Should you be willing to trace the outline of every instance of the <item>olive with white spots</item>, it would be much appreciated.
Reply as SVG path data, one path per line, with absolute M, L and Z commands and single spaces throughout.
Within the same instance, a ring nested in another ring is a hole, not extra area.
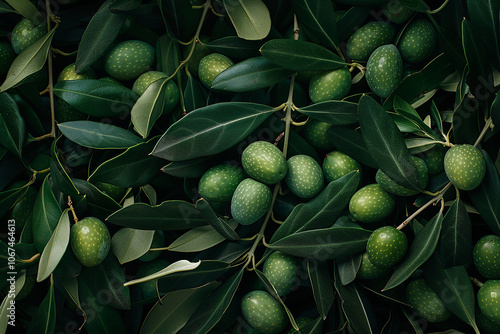
M 361 165 L 357 161 L 346 154 L 342 152 L 338 151 L 332 151 L 326 155 L 323 161 L 323 170 L 325 177 L 326 181 L 329 182 L 336 180 L 349 173 L 356 170 L 361 171 Z
M 110 234 L 105 224 L 100 220 L 94 217 L 86 217 L 75 224 L 71 227 L 70 236 L 70 244 L 74 254 L 79 261 L 81 263 L 85 266 L 90 267 L 98 265 L 105 259 L 109 252 L 111 245 L 111 239 Z
M 420 63 L 428 59 L 435 51 L 437 44 L 437 33 L 432 23 L 426 19 L 420 19 L 412 22 L 406 29 L 402 35 L 398 46 L 403 60 L 407 63 L 412 64 Z
M 296 258 L 278 251 L 276 251 L 267 258 L 263 266 L 263 272 L 269 280 L 276 290 L 279 296 L 283 296 L 293 291 L 297 284 L 298 279 L 297 272 L 298 267 Z
M 408 244 L 406 234 L 391 226 L 384 226 L 375 230 L 369 237 L 366 248 L 366 252 L 370 260 L 370 262 L 379 267 L 389 268 L 400 262 L 407 252 Z
M 486 317 L 476 306 L 475 315 L 475 317 L 476 323 L 481 332 L 481 334 L 496 334 L 500 333 L 500 323 L 495 322 Z
M 457 188 L 461 190 L 472 190 L 479 186 L 485 176 L 486 170 L 486 163 L 482 154 L 476 147 L 468 144 L 464 144 L 462 145 L 455 145 L 446 152 L 444 159 L 444 169 L 448 178 L 453 184 Z
M 149 71 L 140 75 L 134 82 L 132 89 L 134 92 L 141 96 L 152 83 L 163 78 L 169 77 L 165 73 L 157 71 Z M 173 110 L 177 104 L 179 100 L 179 90 L 177 84 L 173 80 L 169 80 L 165 85 L 164 89 L 165 99 L 164 109 L 163 111 L 164 113 L 169 112 Z
M 302 198 L 310 198 L 314 196 L 322 190 L 324 185 L 324 177 L 321 166 L 312 157 L 305 155 L 296 155 L 288 159 L 288 173 L 285 178 L 286 184 L 293 194 Z
M 96 79 L 97 75 L 93 69 L 89 68 L 79 73 L 76 73 L 76 65 L 77 64 L 73 63 L 64 68 L 60 73 L 58 77 L 58 82 L 74 80 L 87 79 Z
M 11 37 L 11 41 L 12 47 L 15 53 L 19 54 L 45 35 L 47 34 L 47 30 L 45 22 L 43 22 L 37 25 L 32 21 L 27 19 L 23 19 L 17 23 L 12 32 Z
M 480 311 L 490 320 L 496 323 L 500 323 L 500 280 L 487 280 L 479 290 L 477 294 L 477 300 Z
M 346 47 L 346 53 L 349 58 L 358 61 L 367 61 L 373 51 L 379 47 L 393 42 L 396 32 L 394 26 L 382 21 L 374 21 L 366 24 L 354 32 L 348 40 Z
M 239 166 L 228 164 L 222 164 L 212 167 L 204 173 L 200 179 L 198 189 L 199 194 L 209 202 L 226 202 L 230 201 L 236 188 L 245 177 L 243 170 Z
M 246 178 L 238 184 L 232 197 L 231 204 L 231 213 L 233 218 L 239 223 L 243 225 L 249 225 L 256 222 L 259 219 L 270 209 L 272 194 L 270 188 L 266 185 L 250 178 Z
M 408 284 L 406 291 L 406 299 L 418 316 L 423 319 L 431 323 L 439 323 L 447 320 L 453 315 L 445 306 L 436 293 L 428 284 L 424 279 L 416 279 Z
M 444 159 L 445 151 L 444 147 L 440 145 L 436 145 L 432 150 L 425 152 L 424 159 L 427 166 L 429 175 L 432 176 L 436 175 L 444 171 Z
M 320 150 L 324 150 L 328 151 L 333 149 L 334 146 L 327 135 L 327 131 L 332 125 L 332 124 L 316 120 L 311 119 L 305 124 L 303 134 L 305 140 L 309 143 L 316 148 Z
M 369 184 L 358 190 L 351 198 L 349 204 L 349 210 L 352 216 L 358 221 L 364 223 L 373 223 L 381 221 L 389 216 L 393 211 L 395 207 L 395 199 L 393 195 L 387 192 L 378 184 Z
M 4 78 L 3 77 L 8 71 L 16 55 L 13 49 L 9 43 L 5 42 L 0 42 L 0 79 Z
M 418 190 L 405 188 L 397 183 L 388 176 L 383 171 L 379 169 L 376 174 L 376 182 L 386 191 L 399 196 L 412 196 L 418 194 L 419 192 Z M 412 160 L 417 170 L 420 185 L 421 189 L 425 189 L 427 186 L 429 178 L 428 177 L 428 171 L 426 163 L 421 159 L 417 157 L 411 156 Z
M 487 235 L 480 238 L 475 245 L 473 249 L 473 261 L 475 266 L 480 274 L 484 277 L 488 279 L 500 279 L 500 237 L 495 235 Z
M 235 64 L 231 59 L 224 55 L 217 53 L 212 53 L 202 58 L 199 64 L 198 71 L 198 75 L 200 79 L 204 85 L 210 88 L 212 87 L 212 83 L 216 76 L 233 65 Z
M 153 46 L 145 42 L 137 40 L 130 40 L 119 43 L 111 49 L 105 57 L 105 71 L 111 76 L 119 80 L 134 80 L 153 66 L 155 58 L 155 50 Z
M 402 59 L 400 53 L 394 44 L 389 44 L 378 47 L 369 57 L 366 67 L 366 80 L 371 90 L 380 97 L 385 98 L 389 96 L 389 95 L 399 83 L 402 77 L 403 67 Z
M 241 301 L 241 310 L 244 317 L 249 324 L 263 334 L 277 334 L 284 330 L 288 322 L 288 317 L 281 303 L 271 296 L 268 292 L 260 290 L 255 290 L 246 294 Z
M 345 97 L 348 93 L 351 87 L 352 80 L 351 75 L 346 66 L 332 71 L 316 74 L 311 79 L 309 87 L 309 96 L 312 102 L 316 103 L 331 100 L 339 100 Z
M 287 162 L 282 152 L 274 145 L 265 141 L 256 141 L 247 146 L 243 152 L 241 157 L 242 165 L 246 173 L 255 180 L 268 184 L 275 184 L 284 178 L 288 170 Z
M 414 11 L 408 8 L 399 0 L 390 0 L 381 6 L 382 11 L 387 18 L 393 23 L 400 24 L 407 21 L 414 13 Z
M 361 265 L 356 275 L 357 278 L 365 280 L 377 279 L 387 274 L 391 270 L 390 268 L 375 266 L 370 260 L 366 251 L 362 256 Z

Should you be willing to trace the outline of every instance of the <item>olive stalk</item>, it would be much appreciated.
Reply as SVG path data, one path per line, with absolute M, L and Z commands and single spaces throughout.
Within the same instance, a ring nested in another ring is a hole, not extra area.
M 476 140 L 473 146 L 476 147 L 477 147 L 488 131 L 493 123 L 492 120 L 491 116 L 486 122 L 480 134 Z

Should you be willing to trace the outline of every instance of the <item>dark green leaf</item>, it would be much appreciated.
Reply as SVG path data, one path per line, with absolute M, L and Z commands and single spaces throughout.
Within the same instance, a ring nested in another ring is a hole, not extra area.
M 0 318 L 5 319 L 10 315 L 11 310 L 9 308 L 12 302 L 15 303 L 14 299 L 24 286 L 26 279 L 26 273 L 24 272 L 19 274 L 16 278 L 14 285 L 15 289 L 13 294 L 11 293 L 7 293 L 0 305 Z M 6 333 L 8 325 L 8 321 L 4 320 L 5 321 L 0 322 L 0 333 Z M 2 241 L 1 245 L 7 247 Z
M 207 156 L 219 153 L 238 143 L 252 132 L 268 117 L 275 111 L 269 106 L 252 103 L 238 102 L 228 102 L 215 104 L 192 111 L 171 126 L 160 139 L 153 151 L 153 155 L 172 161 L 181 161 L 203 156 Z
M 165 79 L 159 79 L 148 86 L 146 90 L 137 101 L 133 107 L 131 113 L 131 119 L 134 126 L 134 130 L 141 135 L 144 139 L 147 138 L 156 121 L 160 117 L 163 112 L 165 104 L 165 93 L 166 85 L 169 80 Z
M 75 108 L 84 113 L 96 117 L 118 117 L 129 113 L 134 106 L 138 98 L 137 94 L 131 90 L 123 86 L 112 82 L 94 79 L 82 79 L 78 80 L 61 81 L 56 84 L 54 88 L 54 94 Z
M 488 226 L 495 234 L 500 235 L 500 180 L 498 172 L 492 159 L 484 150 L 482 152 L 486 162 L 486 174 L 480 185 L 475 189 L 469 192 L 472 203 Z
M 428 18 L 433 24 L 437 32 L 438 40 L 439 45 L 441 46 L 447 59 L 453 64 L 453 66 L 458 73 L 462 72 L 466 66 L 466 62 L 464 53 L 463 48 L 460 37 L 439 25 L 435 20 L 433 15 L 428 14 Z M 463 15 L 459 18 L 463 19 Z M 459 28 L 461 24 L 461 20 L 460 19 L 460 23 Z M 459 31 L 461 29 L 456 29 Z
M 307 261 L 307 269 L 309 278 L 313 292 L 313 294 L 317 309 L 319 313 L 323 320 L 326 319 L 334 301 L 334 294 L 332 280 L 330 273 L 330 269 L 327 262 Z
M 407 255 L 398 266 L 387 283 L 383 290 L 388 290 L 398 286 L 409 278 L 413 272 L 419 268 L 423 263 L 427 261 L 434 251 L 438 242 L 443 220 L 442 211 L 439 211 L 423 228 L 416 233 L 415 238 L 408 251 Z
M 215 52 L 223 54 L 231 58 L 242 59 L 246 59 L 250 57 L 254 57 L 259 56 L 259 49 L 262 45 L 262 41 L 255 41 L 245 40 L 240 38 L 236 36 L 229 36 L 211 41 L 205 45 L 210 49 Z
M 495 94 L 495 98 L 491 106 L 490 111 L 490 115 L 494 126 L 493 131 L 496 132 L 500 130 L 500 93 L 499 95 L 498 92 Z
M 2 216 L 11 208 L 13 204 L 27 192 L 28 188 L 24 187 L 25 188 L 19 188 L 11 189 L 4 191 L 0 193 L 0 216 Z
M 178 42 L 171 38 L 167 34 L 160 37 L 158 41 L 156 50 L 157 54 L 157 58 L 159 61 L 159 70 L 165 73 L 169 76 L 173 75 L 177 68 L 179 64 L 179 47 Z
M 196 207 L 200 212 L 206 220 L 220 235 L 226 239 L 231 240 L 239 240 L 240 238 L 233 228 L 223 219 L 217 216 L 210 205 L 206 200 L 202 198 L 196 202 Z
M 204 286 L 188 289 L 177 290 L 169 293 L 162 297 L 150 310 L 145 319 L 141 328 L 140 334 L 171 333 L 176 333 L 185 326 L 189 319 L 199 306 L 205 301 L 207 296 L 218 286 L 219 282 L 212 282 Z
M 1 140 L 0 145 L 4 147 L 12 153 L 19 157 L 20 157 L 25 139 L 26 132 L 25 123 L 20 113 L 18 106 L 12 97 L 7 93 L 0 93 L 0 136 Z
M 172 162 L 165 166 L 161 170 L 165 173 L 176 177 L 183 178 L 196 178 L 201 177 L 212 165 L 213 167 L 214 157 L 212 156 L 207 157 L 195 158 L 191 160 Z
M 55 300 L 54 287 L 52 283 L 47 293 L 47 294 L 40 304 L 38 308 L 34 317 L 29 324 L 27 332 L 32 333 L 54 333 L 56 325 L 56 304 Z
M 95 182 L 99 181 L 113 184 L 125 188 L 142 186 L 150 182 L 154 177 L 160 173 L 161 168 L 164 164 L 163 160 L 159 158 L 151 156 L 150 153 L 156 145 L 157 137 L 155 137 L 146 142 L 130 147 L 126 151 L 107 161 L 102 164 L 93 172 L 89 178 L 90 182 Z
M 274 234 L 270 241 L 273 243 L 288 236 L 293 236 L 294 233 L 301 232 L 315 228 L 326 228 L 332 226 L 334 222 L 348 204 L 349 201 L 356 191 L 359 183 L 360 176 L 358 172 L 354 171 L 328 184 L 323 191 L 308 202 L 297 205 L 292 212 Z
M 122 318 L 117 310 L 111 307 L 106 303 L 99 301 L 94 291 L 88 286 L 94 278 L 91 277 L 89 282 L 81 276 L 78 277 L 78 288 L 83 310 L 87 317 L 85 324 L 85 328 L 88 333 L 110 334 L 125 333 L 126 329 Z
M 88 210 L 90 211 L 91 208 L 95 209 L 94 214 L 98 214 L 101 218 L 105 217 L 115 211 L 120 209 L 121 207 L 116 201 L 96 187 L 91 183 L 87 181 L 79 179 L 72 179 L 75 186 L 82 195 L 84 195 L 87 200 L 89 206 Z
M 8 5 L 2 2 L 0 2 L 0 14 L 10 14 L 8 13 L 21 14 Z
M 158 2 L 162 15 L 167 22 L 171 32 L 179 39 L 184 41 L 188 41 L 194 35 L 202 10 L 193 8 L 190 1 L 178 0 L 162 0 Z
M 201 334 L 208 333 L 220 320 L 231 302 L 245 272 L 245 268 L 241 268 L 240 270 L 214 290 L 205 300 L 203 304 L 199 306 L 190 319 L 186 326 L 182 329 L 180 333 L 197 334 Z
M 78 288 L 78 280 L 76 276 L 65 276 L 61 277 L 58 277 L 58 282 L 60 282 L 67 294 L 71 300 L 79 308 L 82 313 L 84 313 L 84 312 L 81 305 Z
M 415 166 L 406 147 L 403 136 L 391 118 L 375 100 L 367 95 L 363 95 L 360 100 L 358 111 L 363 139 L 367 148 L 381 170 L 401 186 L 411 189 L 420 189 L 418 174 Z
M 43 37 L 35 42 L 18 55 L 11 64 L 5 80 L 0 87 L 0 92 L 4 91 L 17 85 L 24 79 L 30 75 L 41 70 L 46 61 L 49 50 L 55 30 L 55 27 Z
M 59 205 L 57 200 L 52 191 L 49 184 L 49 176 L 46 176 L 36 198 L 33 210 L 33 216 L 38 218 L 33 220 L 33 231 L 34 243 L 38 251 L 41 253 L 51 237 L 54 230 L 58 223 L 62 213 L 62 209 Z
M 212 88 L 217 90 L 235 92 L 242 92 L 253 91 L 271 86 L 283 80 L 293 73 L 290 70 L 284 69 L 280 66 L 273 63 L 263 57 L 255 57 L 240 62 L 232 66 L 219 74 L 213 81 Z
M 52 179 L 54 183 L 55 188 L 64 193 L 70 196 L 78 197 L 79 193 L 75 186 L 68 175 L 61 161 L 60 155 L 60 151 L 57 147 L 58 143 L 62 136 L 60 136 L 55 140 L 53 141 L 51 147 L 51 151 L 50 170 Z
M 113 42 L 119 33 L 121 28 L 125 22 L 127 17 L 124 15 L 114 13 L 110 11 L 110 5 L 114 2 L 111 0 L 107 0 L 100 8 L 97 13 L 93 15 L 81 39 L 78 49 L 76 61 L 76 69 L 77 73 L 81 72 L 88 68 L 98 59 L 102 56 L 107 49 Z
M 345 66 L 346 62 L 341 58 L 329 50 L 319 45 L 310 42 L 288 39 L 275 39 L 267 42 L 261 47 L 260 51 L 265 58 L 278 65 L 293 71 L 322 71 L 333 70 Z
M 434 123 L 440 132 L 443 132 L 443 122 L 441 114 L 438 109 L 434 101 L 432 101 L 431 104 L 431 116 Z
M 108 222 L 116 225 L 129 227 L 138 229 L 151 230 L 175 230 L 199 227 L 207 224 L 207 222 L 200 212 L 195 208 L 193 204 L 183 201 L 176 200 L 172 201 L 166 201 L 157 206 L 152 206 L 142 203 L 136 203 L 121 209 L 115 212 L 107 218 Z
M 472 233 L 471 220 L 464 203 L 458 196 L 444 216 L 440 240 L 440 253 L 443 260 L 443 264 L 446 268 L 449 267 L 463 265 L 469 263 L 472 252 Z
M 338 260 L 337 263 L 338 271 L 340 280 L 343 285 L 347 285 L 355 280 L 357 273 L 361 265 L 362 258 L 361 254 Z
M 190 112 L 196 109 L 204 107 L 207 105 L 207 99 L 208 95 L 203 85 L 197 80 L 193 76 L 189 76 L 187 82 L 186 87 L 184 93 L 184 97 L 186 112 Z
M 392 109 L 393 103 L 393 99 L 398 95 L 406 101 L 412 103 L 420 97 L 424 93 L 439 87 L 440 83 L 450 74 L 452 67 L 447 58 L 444 54 L 441 54 L 432 60 L 419 71 L 405 77 L 403 79 L 384 102 L 383 106 L 386 111 Z
M 50 276 L 57 266 L 62 258 L 69 244 L 70 236 L 70 221 L 68 213 L 68 208 L 62 214 L 59 221 L 42 253 L 38 267 L 37 282 L 41 282 Z
M 207 225 L 194 228 L 188 231 L 180 236 L 176 239 L 168 246 L 168 250 L 178 252 L 199 252 L 213 247 L 217 245 L 226 240 L 226 238 L 222 236 L 211 225 Z M 234 220 L 227 225 L 233 230 L 238 224 Z
M 467 4 L 470 22 L 474 26 L 475 30 L 481 32 L 478 36 L 482 41 L 484 46 L 489 49 L 492 55 L 497 59 L 490 62 L 497 63 L 500 61 L 500 37 L 499 22 L 500 2 L 493 0 L 488 0 L 478 1 L 468 0 Z
M 411 326 L 415 334 L 424 334 L 424 333 L 421 328 L 421 324 L 419 320 L 416 318 L 417 316 L 415 312 L 410 313 L 410 311 L 406 309 L 402 309 L 404 314 Z
M 113 235 L 111 242 L 112 252 L 117 258 L 120 264 L 126 263 L 137 259 L 148 252 L 151 245 L 155 231 L 151 230 L 141 230 L 129 228 L 122 228 Z
M 294 10 L 300 22 L 306 27 L 308 31 L 318 39 L 327 47 L 331 49 L 337 49 L 339 42 L 339 38 L 337 30 L 337 26 L 334 13 L 333 5 L 330 1 L 314 0 L 292 0 L 291 2 Z
M 5 0 L 7 3 L 19 13 L 29 20 L 34 21 L 42 19 L 42 15 L 41 14 L 33 4 L 28 0 Z
M 224 6 L 239 37 L 248 40 L 261 40 L 267 37 L 271 29 L 271 20 L 269 11 L 264 3 L 260 0 L 223 0 Z
M 367 241 L 372 232 L 361 228 L 343 227 L 335 227 L 310 230 L 295 233 L 280 239 L 270 244 L 268 248 L 278 250 L 284 253 L 305 258 L 312 258 L 321 261 L 329 259 L 337 259 L 347 257 L 361 252 L 365 249 Z
M 335 270 L 334 286 L 342 302 L 342 308 L 352 332 L 353 333 L 379 333 L 378 327 L 373 313 L 373 309 L 370 302 L 364 294 L 362 290 L 354 283 L 344 286 L 341 282 L 337 270 Z
M 361 163 L 373 168 L 378 169 L 378 165 L 371 155 L 364 142 L 362 135 L 359 131 L 347 127 L 337 126 L 332 126 L 325 132 L 330 140 L 338 150 L 350 156 L 354 159 Z
M 393 102 L 394 111 L 399 115 L 410 121 L 417 126 L 419 130 L 427 134 L 432 137 L 436 140 L 440 140 L 441 138 L 428 126 L 424 123 L 420 116 L 414 108 L 407 102 L 400 97 L 396 95 Z
M 371 7 L 352 6 L 339 20 L 337 24 L 339 37 L 339 41 L 344 41 L 348 39 L 358 28 L 362 26 L 365 21 L 370 15 Z
M 357 115 L 358 104 L 345 101 L 327 101 L 323 102 L 317 103 L 301 108 L 296 109 L 301 113 L 323 122 L 329 123 L 335 125 L 344 125 L 353 124 L 358 121 L 358 113 Z
M 455 266 L 445 269 L 436 253 L 424 264 L 424 271 L 425 277 L 431 288 L 435 291 L 447 308 L 465 322 L 473 327 L 476 333 L 480 333 L 475 322 L 475 306 L 476 300 L 474 290 L 468 273 L 464 266 Z
M 422 0 L 401 0 L 401 3 L 406 7 L 414 11 L 419 12 L 425 13 L 429 10 L 430 10 L 429 6 Z
M 290 157 L 296 155 L 303 154 L 307 155 L 311 157 L 319 163 L 322 163 L 322 159 L 319 155 L 315 148 L 305 139 L 301 135 L 294 131 L 290 131 L 288 146 L 288 156 Z M 279 148 L 282 149 L 281 141 L 278 145 Z
M 106 304 L 114 308 L 122 310 L 130 309 L 131 303 L 129 287 L 123 285 L 126 281 L 123 270 L 116 258 L 110 253 L 102 263 L 96 266 L 87 268 L 81 272 L 81 276 L 85 281 L 86 284 L 101 303 Z M 101 291 L 106 291 L 106 294 L 98 293 Z
M 110 7 L 110 10 L 113 12 L 128 11 L 132 11 L 138 8 L 141 4 L 143 0 L 115 0 Z

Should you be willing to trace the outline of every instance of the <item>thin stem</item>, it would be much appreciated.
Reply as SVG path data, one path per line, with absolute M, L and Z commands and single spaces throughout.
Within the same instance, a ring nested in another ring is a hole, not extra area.
M 438 201 L 442 199 L 445 193 L 449 188 L 452 185 L 450 181 L 441 191 L 439 191 L 438 195 L 434 197 L 425 204 L 406 219 L 397 228 L 397 230 L 401 230 L 407 225 L 416 217 L 428 207 Z
M 57 54 L 64 56 L 72 56 L 78 52 L 79 51 L 75 51 L 68 53 L 64 52 L 59 49 L 55 48 L 51 48 L 52 51 Z
M 70 196 L 68 196 L 68 203 L 67 203 L 69 207 L 69 209 L 72 213 L 75 224 L 78 222 L 78 219 L 75 211 L 73 206 L 72 205 L 72 200 Z
M 483 282 L 480 281 L 476 278 L 469 276 L 470 280 L 477 286 L 480 288 L 483 286 Z
M 25 260 L 21 259 L 20 262 L 23 263 L 30 263 L 32 262 L 36 259 L 42 255 L 39 253 L 36 254 L 30 258 L 31 259 Z
M 427 13 L 432 15 L 438 13 L 442 10 L 443 10 L 446 5 L 448 4 L 449 0 L 445 0 L 443 4 L 438 8 L 434 10 L 431 10 L 427 11 Z
M 306 125 L 309 120 L 309 116 L 305 121 L 300 122 L 296 122 L 292 120 L 291 121 L 291 125 L 297 126 L 298 127 Z
M 487 132 L 490 128 L 493 123 L 492 124 L 492 119 L 490 116 L 486 122 L 480 134 L 476 140 L 474 144 L 475 148 L 479 144 L 486 134 Z

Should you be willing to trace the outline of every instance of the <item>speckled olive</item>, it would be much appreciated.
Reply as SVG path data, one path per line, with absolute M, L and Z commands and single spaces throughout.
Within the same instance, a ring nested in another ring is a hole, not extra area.
M 407 63 L 414 64 L 422 62 L 428 59 L 435 51 L 437 43 L 437 33 L 432 23 L 426 19 L 419 19 L 412 22 L 406 29 L 402 35 L 398 46 L 403 60 Z
M 329 182 L 336 180 L 352 171 L 356 170 L 361 171 L 361 165 L 355 160 L 349 156 L 339 151 L 332 151 L 326 155 L 323 161 L 323 170 L 325 177 L 326 181 Z
M 208 201 L 215 202 L 225 202 L 230 201 L 237 186 L 246 177 L 243 171 L 239 166 L 228 164 L 220 164 L 212 167 L 204 173 L 200 179 L 198 189 L 199 194 Z
M 149 86 L 154 82 L 160 79 L 168 77 L 165 73 L 157 71 L 149 71 L 142 74 L 135 80 L 133 85 L 132 90 L 139 95 L 143 95 Z M 169 112 L 173 110 L 179 101 L 179 90 L 176 83 L 172 80 L 169 80 L 164 87 L 165 101 L 164 106 L 163 113 Z
M 241 301 L 241 310 L 244 317 L 251 326 L 263 334 L 276 334 L 284 330 L 288 322 L 288 318 L 282 305 L 267 292 L 260 290 L 255 290 L 246 294 Z
M 393 42 L 396 32 L 394 27 L 387 23 L 382 21 L 374 21 L 366 24 L 354 32 L 348 40 L 346 47 L 346 53 L 349 58 L 359 61 L 367 61 L 373 51 L 379 47 Z
M 321 166 L 311 157 L 306 155 L 296 155 L 287 160 L 288 168 L 288 173 L 285 178 L 286 184 L 293 194 L 302 198 L 310 198 L 314 196 L 322 190 L 324 185 L 324 178 Z
M 212 87 L 212 83 L 216 76 L 234 64 L 232 60 L 226 56 L 218 53 L 212 53 L 202 58 L 199 64 L 198 71 L 198 75 L 200 79 L 204 85 L 210 88 Z
M 408 8 L 399 0 L 389 0 L 388 2 L 384 3 L 381 7 L 384 14 L 391 22 L 398 24 L 405 22 L 413 15 L 414 11 Z
M 455 145 L 446 152 L 444 159 L 444 169 L 448 178 L 453 184 L 457 188 L 461 190 L 472 190 L 479 186 L 485 176 L 486 170 L 486 164 L 482 153 L 474 146 L 467 144 Z
M 370 236 L 367 243 L 366 250 L 371 263 L 379 267 L 389 268 L 398 263 L 405 256 L 408 246 L 407 236 L 402 232 L 391 226 L 384 226 L 375 230 Z
M 234 192 L 231 202 L 231 213 L 234 219 L 239 223 L 243 225 L 248 225 L 254 223 L 268 211 L 271 205 L 271 198 L 272 196 L 270 188 L 266 185 L 250 178 L 247 178 L 240 182 Z
M 331 151 L 334 147 L 334 146 L 327 136 L 327 131 L 332 125 L 332 124 L 316 120 L 310 119 L 304 127 L 303 135 L 307 142 L 309 142 L 311 145 L 320 150 Z
M 366 67 L 366 80 L 371 90 L 380 97 L 386 98 L 399 83 L 402 77 L 403 67 L 401 55 L 396 46 L 392 44 L 389 44 L 378 47 L 369 57 Z
M 109 231 L 102 221 L 94 217 L 86 217 L 71 227 L 70 238 L 70 244 L 74 254 L 79 261 L 81 263 L 85 266 L 90 267 L 98 265 L 105 259 L 109 252 L 111 245 L 111 239 Z
M 128 40 L 117 44 L 111 49 L 105 57 L 105 69 L 108 74 L 113 77 L 120 80 L 133 80 L 153 66 L 155 55 L 155 51 L 154 47 L 147 43 L 137 40 Z
M 490 320 L 497 323 L 500 323 L 500 280 L 487 280 L 479 290 L 477 294 L 477 300 L 480 311 Z
M 242 165 L 247 174 L 258 181 L 268 184 L 275 184 L 284 178 L 288 170 L 286 160 L 282 152 L 274 145 L 265 141 L 256 141 L 247 146 L 243 152 L 241 157 Z
M 406 291 L 406 298 L 408 302 L 413 308 L 413 309 L 418 315 L 418 316 L 427 321 L 433 323 L 442 322 L 447 320 L 451 317 L 452 313 L 445 307 L 444 303 L 440 300 L 438 295 L 432 289 L 424 279 L 416 279 L 408 284 Z
M 500 237 L 495 235 L 487 235 L 480 238 L 475 245 L 473 251 L 473 261 L 475 266 L 480 274 L 484 277 L 488 279 L 500 279 Z
M 377 279 L 383 276 L 389 272 L 391 268 L 381 267 L 374 265 L 370 260 L 366 251 L 362 256 L 361 265 L 356 275 L 357 278 L 365 280 Z
M 23 19 L 19 22 L 18 22 L 12 31 L 11 37 L 11 41 L 12 47 L 16 54 L 19 54 L 45 35 L 47 32 L 45 21 L 39 24 L 36 24 L 32 21 L 27 19 Z
M 351 88 L 351 75 L 346 66 L 332 71 L 331 71 L 314 75 L 311 79 L 309 87 L 309 96 L 312 102 L 316 103 L 331 100 L 339 100 L 345 97 Z
M 364 223 L 373 223 L 378 222 L 388 217 L 394 209 L 395 205 L 395 199 L 393 195 L 387 192 L 377 184 L 369 184 L 358 190 L 351 198 L 349 204 L 349 210 L 352 216 L 357 220 Z
M 263 272 L 277 291 L 278 295 L 283 296 L 291 292 L 296 286 L 298 280 L 297 273 L 297 260 L 292 256 L 283 253 L 279 251 L 276 251 L 267 258 L 263 266 Z

